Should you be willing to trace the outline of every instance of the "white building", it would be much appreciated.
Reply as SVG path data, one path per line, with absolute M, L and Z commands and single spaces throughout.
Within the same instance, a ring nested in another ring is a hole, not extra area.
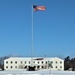
M 36 70 L 44 69 L 48 69 L 51 68 L 51 70 L 64 70 L 64 60 L 61 59 L 56 57 L 54 58 L 49 58 L 45 57 L 47 58 L 33 58 L 33 61 L 32 59 L 33 63 L 34 67 L 35 65 Z M 4 60 L 4 69 L 7 70 L 13 70 L 26 69 L 30 66 L 32 65 L 31 62 L 31 58 L 15 57 L 11 57 L 9 58 Z M 52 65 L 50 68 L 49 65 L 49 61 Z

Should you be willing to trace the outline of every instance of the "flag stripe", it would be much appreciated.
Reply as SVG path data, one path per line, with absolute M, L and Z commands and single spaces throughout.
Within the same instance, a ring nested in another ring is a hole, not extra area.
M 44 6 L 39 6 L 33 5 L 34 11 L 42 10 L 46 10 L 46 7 Z

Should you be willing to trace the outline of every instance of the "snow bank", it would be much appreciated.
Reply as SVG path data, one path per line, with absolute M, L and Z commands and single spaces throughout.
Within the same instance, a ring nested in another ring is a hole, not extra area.
M 46 70 L 34 71 L 30 71 L 20 70 L 22 71 L 16 70 L 18 71 L 0 71 L 0 75 L 75 75 L 75 72 L 73 71 L 54 71 Z

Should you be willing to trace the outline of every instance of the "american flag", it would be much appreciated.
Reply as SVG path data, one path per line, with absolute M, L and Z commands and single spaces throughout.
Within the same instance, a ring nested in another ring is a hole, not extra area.
M 33 5 L 34 11 L 42 10 L 42 11 L 46 10 L 46 7 L 45 6 L 41 6 Z

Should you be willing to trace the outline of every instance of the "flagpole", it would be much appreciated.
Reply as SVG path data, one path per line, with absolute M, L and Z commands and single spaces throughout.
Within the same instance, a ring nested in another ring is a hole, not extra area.
M 33 25 L 34 20 L 33 22 L 34 17 L 33 12 L 34 12 L 33 10 L 33 4 L 32 6 L 32 43 L 31 56 L 31 66 L 35 66 L 33 64 L 33 56 L 34 44 L 34 34 L 33 36 L 34 30 L 34 23 Z M 44 6 L 37 6 L 40 8 L 36 8 L 36 6 L 34 6 L 34 7 L 36 10 L 35 11 L 38 10 L 46 10 L 46 7 Z
M 33 31 L 34 27 L 33 26 L 33 4 L 32 6 L 32 44 L 31 55 L 31 66 L 33 66 L 33 55 L 34 45 L 33 41 L 34 42 L 33 38 L 34 40 L 33 33 L 34 29 Z

